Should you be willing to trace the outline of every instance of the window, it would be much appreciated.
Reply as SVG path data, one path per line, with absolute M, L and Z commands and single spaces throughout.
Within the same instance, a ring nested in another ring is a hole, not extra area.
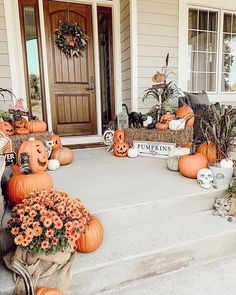
M 228 13 L 215 10 L 211 10 L 196 8 L 189 8 L 188 23 L 188 82 L 187 86 L 188 90 L 193 92 L 205 90 L 208 92 L 231 92 L 236 91 L 236 14 Z

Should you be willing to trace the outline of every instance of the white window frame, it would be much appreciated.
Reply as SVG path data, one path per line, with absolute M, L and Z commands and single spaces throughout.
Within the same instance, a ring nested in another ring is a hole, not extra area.
M 201 9 L 203 10 L 218 11 L 218 19 L 217 54 L 217 61 L 216 68 L 217 66 L 216 81 L 216 92 L 208 92 L 209 98 L 211 102 L 221 101 L 224 102 L 231 102 L 236 101 L 236 92 L 221 92 L 221 85 L 222 77 L 221 73 L 222 65 L 222 53 L 223 31 L 223 21 L 224 13 L 231 13 L 236 14 L 235 2 L 232 0 L 226 1 L 229 3 L 223 3 L 225 7 L 222 6 L 222 1 L 216 0 L 211 1 L 210 5 L 204 5 L 204 0 L 197 0 L 194 2 L 189 2 L 186 0 L 179 0 L 179 48 L 178 73 L 178 85 L 183 91 L 187 91 L 188 69 L 188 16 L 189 8 Z

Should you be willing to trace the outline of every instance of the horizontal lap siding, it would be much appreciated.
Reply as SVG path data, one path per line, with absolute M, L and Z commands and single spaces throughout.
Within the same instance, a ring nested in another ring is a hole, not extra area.
M 120 9 L 121 15 L 120 13 L 121 29 L 121 60 L 122 82 L 122 103 L 126 103 L 129 108 L 130 108 L 131 102 L 131 73 L 130 68 L 131 64 L 130 55 L 130 6 L 129 1 L 131 0 L 120 0 Z
M 138 85 L 139 107 L 140 111 L 145 112 L 151 108 L 155 103 L 155 99 L 146 100 L 143 104 L 142 99 L 144 90 L 152 85 L 153 83 L 151 78 L 156 72 L 161 69 L 165 62 L 165 59 L 168 52 L 170 53 L 169 68 L 177 75 L 170 75 L 170 79 L 177 82 L 178 58 L 178 29 L 179 7 L 178 0 L 137 0 L 138 4 L 137 10 L 138 26 Z
M 11 84 L 11 77 L 9 59 L 8 48 L 7 39 L 7 35 L 5 19 L 4 5 L 4 1 L 0 0 L 0 87 L 3 88 L 11 89 L 12 85 Z M 6 93 L 5 98 L 5 102 L 1 96 L 0 98 L 0 109 L 7 110 L 9 106 L 11 103 L 11 99 Z

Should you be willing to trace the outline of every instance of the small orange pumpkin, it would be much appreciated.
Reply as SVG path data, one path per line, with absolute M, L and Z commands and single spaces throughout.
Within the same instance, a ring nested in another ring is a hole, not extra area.
M 27 128 L 30 132 L 31 133 L 36 133 L 45 132 L 47 128 L 47 124 L 43 121 L 39 120 L 31 120 L 26 123 L 25 128 Z
M 77 251 L 80 252 L 85 253 L 89 253 L 95 251 L 101 244 L 103 240 L 103 227 L 100 221 L 97 217 L 93 216 L 91 218 L 85 227 L 85 229 L 84 233 L 81 233 L 80 238 L 76 241 L 77 247 Z
M 126 157 L 128 155 L 129 145 L 128 143 L 122 142 L 116 142 L 114 145 L 113 149 L 114 151 L 114 155 L 117 157 Z
M 183 118 L 187 121 L 187 127 L 193 127 L 194 123 L 194 115 L 193 111 L 191 107 L 187 105 L 185 105 L 181 107 L 176 110 L 176 117 Z
M 198 153 L 200 153 L 206 156 L 209 162 L 209 163 L 213 163 L 216 162 L 217 158 L 217 154 L 216 145 L 213 143 L 209 142 L 205 142 L 201 144 L 200 144 L 198 148 Z
M 14 134 L 14 130 L 11 124 L 8 122 L 2 120 L 1 122 L 0 120 L 0 133 L 1 131 L 4 135 L 8 136 L 12 136 Z
M 35 172 L 40 171 L 44 171 L 47 169 L 48 161 L 47 152 L 46 148 L 42 142 L 30 136 L 29 140 L 22 143 L 18 151 L 18 164 L 20 161 L 20 154 L 23 153 L 27 153 L 29 154 L 29 158 L 31 169 Z
M 20 135 L 28 135 L 30 133 L 29 130 L 23 127 L 17 127 L 14 132 L 15 134 Z
M 174 119 L 175 117 L 175 115 L 173 114 L 167 113 L 163 115 L 162 115 L 160 120 L 161 124 L 163 121 L 167 121 L 168 122 Z
M 53 147 L 53 150 L 62 146 L 60 136 L 55 134 L 52 134 L 51 137 L 51 141 L 52 139 L 54 143 Z
M 34 190 L 48 189 L 53 187 L 53 182 L 51 176 L 45 172 L 38 172 L 31 174 L 27 174 L 17 173 L 11 177 L 7 184 L 7 194 L 8 198 L 12 205 L 16 205 L 22 201 L 26 195 L 33 191 Z
M 184 155 L 179 158 L 179 170 L 182 175 L 189 178 L 195 179 L 197 178 L 197 174 L 200 169 L 207 168 L 208 166 L 208 162 L 207 158 L 203 154 L 197 153 L 196 154 L 188 155 Z
M 56 289 L 55 288 L 43 287 L 39 287 L 41 288 L 37 288 L 36 291 L 36 295 L 63 295 L 63 293 L 62 293 Z
M 114 144 L 118 142 L 125 142 L 125 131 L 123 130 L 116 130 L 114 134 L 113 142 Z
M 168 122 L 164 122 L 166 123 L 162 122 L 164 123 L 158 122 L 155 124 L 155 127 L 156 129 L 164 131 L 168 129 L 169 127 L 169 126 Z
M 22 117 L 21 121 L 13 121 L 13 126 L 16 128 L 24 128 L 28 121 L 23 117 Z
M 60 147 L 53 150 L 51 155 L 51 159 L 57 159 L 59 162 L 61 166 L 70 164 L 73 160 L 73 151 L 68 148 L 64 147 Z

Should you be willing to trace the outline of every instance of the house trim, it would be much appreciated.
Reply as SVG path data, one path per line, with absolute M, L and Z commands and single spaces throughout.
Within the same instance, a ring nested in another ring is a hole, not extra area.
M 108 1 L 100 0 L 71 0 L 69 2 L 87 4 L 92 5 L 93 23 L 94 49 L 96 93 L 97 113 L 97 135 L 92 137 L 90 136 L 80 136 L 68 137 L 63 140 L 68 144 L 73 144 L 87 142 L 91 139 L 91 142 L 101 141 L 102 130 L 101 115 L 101 105 L 100 82 L 99 57 L 98 36 L 97 6 L 105 6 L 113 8 L 113 35 L 114 57 L 114 76 L 115 98 L 115 109 L 116 113 L 120 112 L 122 108 L 121 74 L 121 62 L 120 27 L 120 4 L 119 0 Z M 18 0 L 4 0 L 5 13 L 8 39 L 9 55 L 12 84 L 12 89 L 16 96 L 24 99 L 25 106 L 27 106 L 26 95 L 24 71 L 20 29 L 20 24 L 18 4 Z M 47 110 L 47 122 L 49 131 L 52 131 L 52 121 L 50 100 L 49 79 L 48 72 L 47 55 L 44 20 L 43 5 L 43 0 L 38 0 L 39 4 L 40 25 L 42 44 L 42 55 L 44 67 L 43 72 L 44 70 L 45 95 Z M 53 0 L 56 1 L 63 1 L 61 0 Z

